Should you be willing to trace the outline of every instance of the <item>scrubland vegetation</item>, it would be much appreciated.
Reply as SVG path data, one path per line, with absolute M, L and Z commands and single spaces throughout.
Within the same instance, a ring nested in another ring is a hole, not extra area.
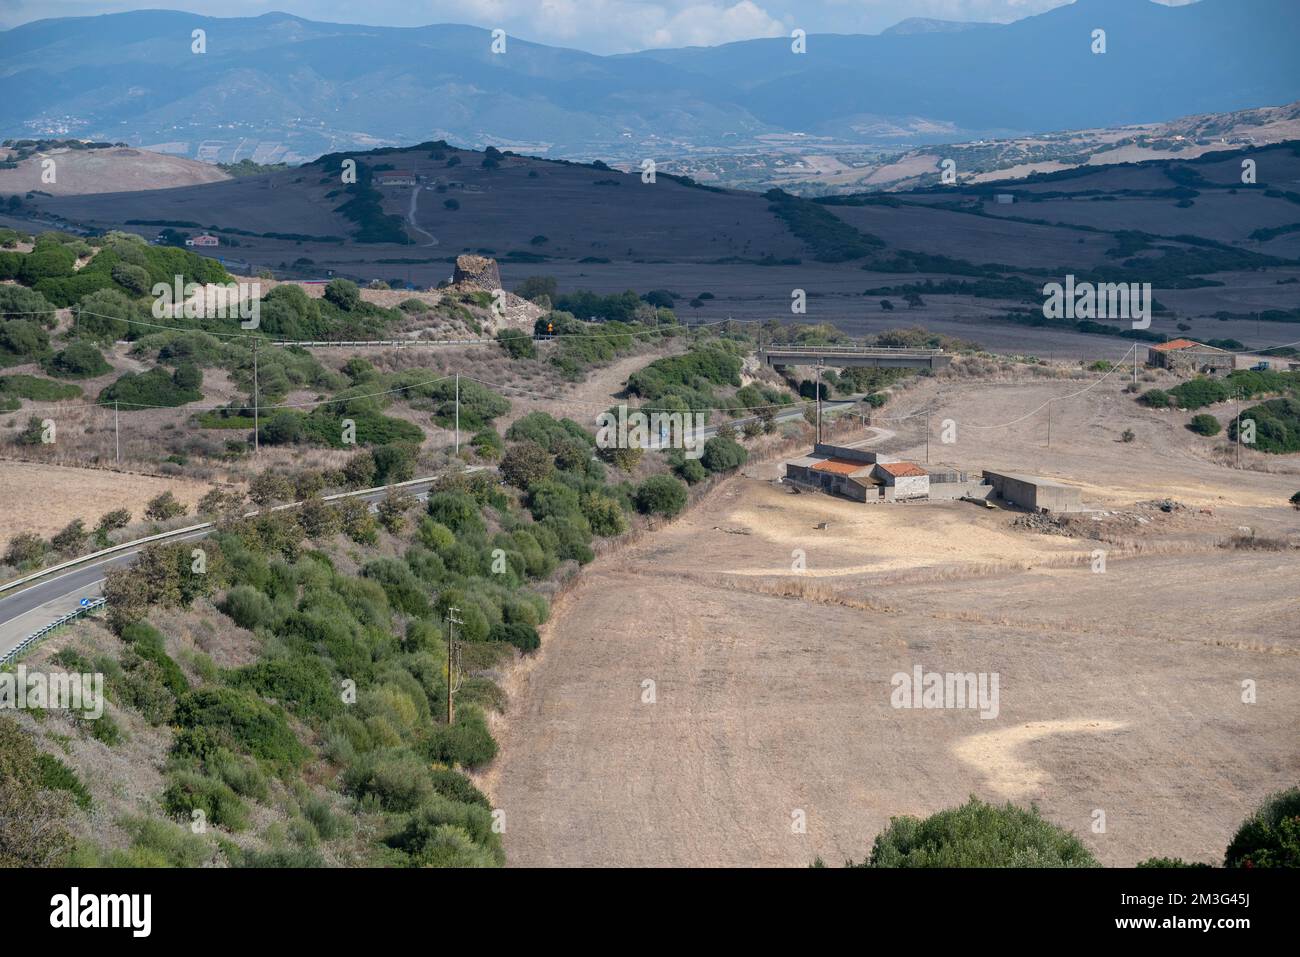
M 924 819 L 908 816 L 891 818 L 889 827 L 875 838 L 869 856 L 860 862 L 847 861 L 845 866 L 861 868 L 907 868 L 1096 867 L 1101 866 L 1075 835 L 1043 819 L 1036 808 L 1026 810 L 1009 803 L 999 807 L 973 797 L 963 806 L 941 811 Z M 1230 868 L 1300 867 L 1300 787 L 1271 795 L 1238 829 L 1224 853 L 1222 866 Z M 1141 868 L 1202 868 L 1214 865 L 1167 858 L 1151 858 L 1136 865 Z M 813 866 L 826 866 L 819 859 Z

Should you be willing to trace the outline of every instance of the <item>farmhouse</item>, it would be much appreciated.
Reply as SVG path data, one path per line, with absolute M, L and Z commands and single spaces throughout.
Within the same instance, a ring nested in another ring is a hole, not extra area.
M 202 234 L 186 240 L 186 246 L 203 247 L 215 247 L 219 245 L 219 237 L 208 234 Z
M 784 481 L 798 488 L 815 489 L 863 503 L 926 500 L 932 497 L 949 499 L 978 493 L 979 482 L 969 482 L 965 473 L 943 466 L 930 468 L 864 449 L 857 445 L 841 446 L 819 442 L 810 454 L 786 462 Z
M 1233 371 L 1235 363 L 1234 354 L 1226 350 L 1190 340 L 1181 338 L 1152 346 L 1148 352 L 1147 365 L 1178 372 L 1224 374 Z
M 414 186 L 417 182 L 416 174 L 409 170 L 388 170 L 379 172 L 375 176 L 375 180 L 378 186 Z
M 984 480 L 992 487 L 992 494 L 1005 502 L 1037 512 L 1069 512 L 1082 510 L 1081 491 L 1078 487 L 1035 476 L 1006 472 L 984 470 Z

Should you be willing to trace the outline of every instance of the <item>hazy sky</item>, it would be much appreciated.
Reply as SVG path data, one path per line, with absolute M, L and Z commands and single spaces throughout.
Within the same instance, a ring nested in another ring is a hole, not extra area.
M 37 19 L 90 15 L 134 9 L 180 9 L 213 16 L 252 16 L 279 10 L 315 20 L 400 26 L 448 22 L 503 29 L 520 38 L 603 53 L 625 52 L 652 47 L 716 44 L 755 37 L 785 35 L 796 26 L 811 32 L 876 33 L 907 17 L 1006 22 L 1047 10 L 1072 0 L 364 0 L 213 0 L 113 2 L 98 0 L 0 0 L 0 29 Z M 1175 4 L 1194 0 L 1155 0 Z

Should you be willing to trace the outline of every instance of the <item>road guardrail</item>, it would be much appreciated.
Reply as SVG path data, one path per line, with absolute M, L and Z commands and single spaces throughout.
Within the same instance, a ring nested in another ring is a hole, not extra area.
M 91 600 L 87 600 L 76 609 L 61 616 L 25 638 L 21 642 L 8 652 L 0 656 L 0 665 L 5 665 L 11 663 L 51 632 L 85 615 L 106 605 L 106 600 L 101 597 Z

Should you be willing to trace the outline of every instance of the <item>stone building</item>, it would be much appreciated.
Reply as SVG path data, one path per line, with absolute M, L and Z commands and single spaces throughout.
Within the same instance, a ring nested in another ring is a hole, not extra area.
M 453 285 L 471 287 L 490 292 L 502 288 L 499 268 L 495 259 L 478 255 L 466 254 L 457 257 L 452 278 Z

